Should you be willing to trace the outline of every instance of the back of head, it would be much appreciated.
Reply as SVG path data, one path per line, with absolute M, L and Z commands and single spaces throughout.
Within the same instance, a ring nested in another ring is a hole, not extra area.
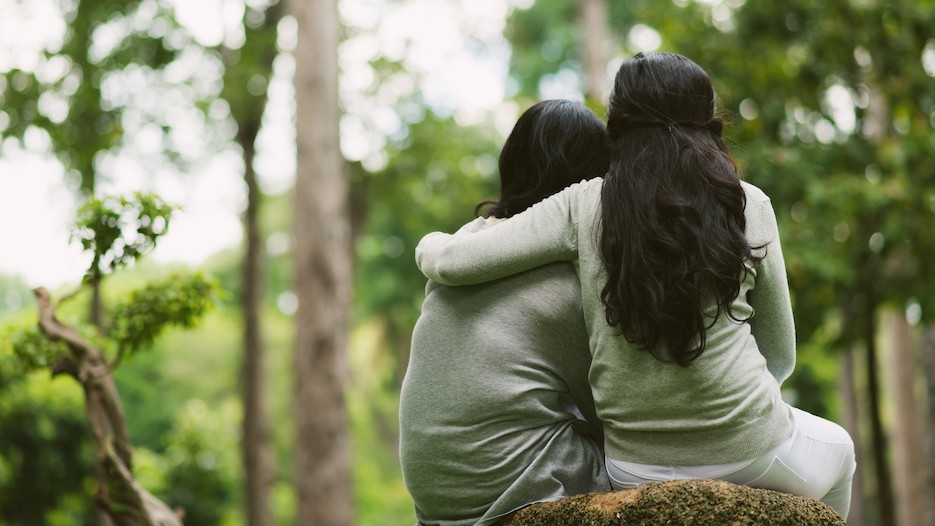
M 608 133 L 611 149 L 611 163 L 602 191 L 602 223 L 600 235 L 600 252 L 609 277 L 601 295 L 608 323 L 619 327 L 626 338 L 661 359 L 687 365 L 704 351 L 706 331 L 722 313 L 730 316 L 730 304 L 738 296 L 744 259 L 753 258 L 745 237 L 744 194 L 737 171 L 721 135 L 722 121 L 715 116 L 716 98 L 709 76 L 696 64 L 683 56 L 669 53 L 639 54 L 623 62 L 616 76 L 608 112 Z M 706 308 L 717 304 L 713 317 L 704 314 Z
M 609 156 L 606 137 L 606 128 L 602 120 L 582 103 L 559 99 L 543 101 L 532 106 L 521 115 L 504 145 L 499 158 L 499 169 L 501 181 L 501 192 L 498 200 L 481 202 L 474 210 L 477 215 L 484 206 L 490 205 L 484 215 L 506 218 L 522 211 L 536 203 L 576 182 L 604 175 L 608 166 Z
M 692 61 L 674 53 L 640 53 L 624 61 L 617 73 L 608 108 L 608 133 L 617 138 L 634 128 L 655 127 L 668 131 L 670 124 L 693 128 L 708 126 L 719 135 L 718 121 L 715 116 L 716 99 L 712 83 L 703 69 Z

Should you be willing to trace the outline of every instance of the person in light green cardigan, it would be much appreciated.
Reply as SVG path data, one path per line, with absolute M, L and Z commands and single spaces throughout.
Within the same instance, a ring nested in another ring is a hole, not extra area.
M 604 463 L 600 423 L 595 414 L 588 377 L 590 361 L 587 331 L 582 313 L 580 284 L 571 264 L 556 263 L 493 282 L 469 287 L 448 287 L 429 281 L 420 317 L 413 331 L 411 355 L 400 396 L 400 459 L 405 486 L 412 497 L 420 526 L 486 526 L 529 504 L 611 489 Z M 475 213 L 488 206 L 487 213 L 464 226 L 465 231 L 482 231 L 575 182 L 605 174 L 608 161 L 605 124 L 582 103 L 552 99 L 535 105 L 522 114 L 500 153 L 501 192 L 498 201 L 481 203 Z
M 784 264 L 775 217 L 768 197 L 759 189 L 741 180 L 721 134 L 722 122 L 716 115 L 716 97 L 709 77 L 696 63 L 674 53 L 639 54 L 623 62 L 616 76 L 607 118 L 612 161 L 605 177 L 579 183 L 482 233 L 427 234 L 416 249 L 417 265 L 430 280 L 449 285 L 481 283 L 556 261 L 571 261 L 577 269 L 593 359 L 589 375 L 598 415 L 604 424 L 607 469 L 614 487 L 620 489 L 655 480 L 715 478 L 822 499 L 846 519 L 855 465 L 853 442 L 840 426 L 785 404 L 779 389 L 795 367 L 795 333 Z

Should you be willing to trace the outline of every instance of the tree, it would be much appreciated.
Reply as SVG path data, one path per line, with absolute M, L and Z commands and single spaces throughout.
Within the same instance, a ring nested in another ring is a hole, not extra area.
M 297 170 L 295 187 L 294 232 L 295 292 L 300 304 L 295 315 L 296 331 L 294 404 L 296 433 L 295 472 L 298 501 L 296 523 L 326 526 L 345 526 L 353 523 L 346 414 L 344 401 L 345 369 L 351 268 L 347 184 L 339 142 L 339 122 L 337 49 L 339 38 L 337 3 L 329 0 L 292 1 L 290 9 L 298 24 L 298 35 L 295 56 Z
M 893 435 L 895 448 L 893 459 L 898 523 L 904 526 L 923 526 L 932 522 L 926 519 L 926 487 L 928 472 L 924 461 L 926 452 L 924 420 L 915 396 L 917 364 L 909 325 L 903 312 L 890 312 L 884 318 L 886 339 L 890 342 L 887 369 L 894 400 L 895 417 L 893 425 Z
M 220 53 L 225 62 L 224 81 L 221 97 L 227 101 L 237 127 L 236 140 L 242 152 L 247 203 L 243 216 L 244 250 L 241 279 L 241 303 L 243 322 L 243 342 L 244 356 L 242 368 L 243 433 L 242 444 L 245 477 L 244 488 L 247 522 L 251 526 L 270 526 L 273 521 L 269 498 L 274 469 L 274 453 L 271 448 L 269 420 L 265 403 L 265 372 L 260 309 L 263 297 L 262 244 L 258 220 L 263 200 L 254 166 L 255 146 L 267 101 L 267 88 L 273 72 L 273 61 L 277 55 L 277 29 L 283 6 L 275 1 L 263 10 L 246 5 L 243 22 L 245 41 L 239 49 L 221 48 Z
M 145 74 L 157 72 L 173 60 L 181 48 L 167 43 L 166 35 L 179 30 L 165 11 L 140 9 L 146 2 L 139 0 L 124 2 L 113 0 L 78 1 L 63 9 L 61 14 L 68 22 L 68 30 L 62 37 L 60 48 L 35 50 L 41 54 L 34 70 L 17 69 L 1 72 L 4 82 L 0 82 L 0 98 L 9 121 L 6 130 L 0 129 L 7 136 L 21 138 L 31 129 L 48 137 L 52 151 L 62 164 L 68 177 L 76 183 L 80 202 L 93 197 L 101 176 L 99 160 L 102 153 L 111 152 L 123 144 L 126 124 L 123 118 L 127 106 L 104 97 L 102 88 L 106 81 L 129 69 Z M 102 324 L 102 309 L 98 277 L 92 275 L 91 288 L 90 320 L 97 325 Z M 92 52 L 91 43 L 104 28 L 121 36 L 110 46 L 101 46 Z M 151 122 L 158 123 L 160 132 L 167 132 L 172 126 L 158 115 L 153 115 Z M 163 27 L 163 33 L 149 30 L 145 24 L 133 23 L 134 19 L 148 20 L 148 28 Z
M 935 376 L 935 327 L 927 327 L 922 334 L 920 346 L 921 350 L 924 375 L 928 379 L 927 386 L 927 394 L 929 402 L 927 418 L 923 421 L 927 422 L 926 429 L 928 456 L 935 459 L 935 404 L 930 402 L 935 399 L 935 381 L 931 381 Z M 930 494 L 935 485 L 935 462 L 930 465 L 926 483 Z M 935 502 L 931 499 L 926 499 L 926 511 L 929 518 L 935 517 Z
M 112 373 L 124 359 L 148 348 L 159 335 L 172 326 L 191 327 L 211 307 L 212 283 L 200 275 L 175 275 L 134 291 L 116 304 L 106 333 L 94 336 L 88 335 L 59 319 L 56 314 L 62 302 L 75 296 L 67 296 L 54 305 L 48 290 L 40 287 L 34 290 L 39 314 L 38 328 L 15 331 L 0 351 L 4 358 L 0 376 L 5 381 L 14 381 L 30 370 L 46 368 L 54 375 L 67 375 L 80 384 L 84 392 L 86 417 L 96 445 L 96 466 L 100 484 L 95 495 L 95 505 L 106 522 L 118 525 L 181 525 L 181 516 L 138 484 L 133 474 L 132 448 L 120 399 Z M 173 208 L 152 195 L 138 195 L 133 198 L 92 199 L 79 210 L 75 233 L 85 249 L 95 254 L 87 276 L 96 275 L 102 277 L 138 259 L 155 247 L 158 239 L 166 233 Z M 84 285 L 89 285 L 92 279 L 85 279 Z
M 607 46 L 607 6 L 605 0 L 582 0 L 580 8 L 580 28 L 583 51 L 583 68 L 586 81 L 585 86 L 586 97 L 592 104 L 605 105 L 605 96 L 608 92 L 606 69 L 607 59 L 605 50 Z

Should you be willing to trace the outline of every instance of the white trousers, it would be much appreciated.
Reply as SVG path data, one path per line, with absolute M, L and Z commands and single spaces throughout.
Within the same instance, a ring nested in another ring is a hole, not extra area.
M 723 480 L 745 486 L 774 490 L 817 499 L 827 504 L 846 520 L 850 504 L 852 480 L 856 466 L 853 442 L 848 433 L 839 425 L 796 408 L 790 407 L 794 423 L 794 432 L 785 442 L 758 458 L 730 464 L 699 466 L 671 466 L 651 465 L 622 461 L 607 457 L 606 465 L 613 489 L 627 489 L 647 482 L 682 479 L 710 478 Z

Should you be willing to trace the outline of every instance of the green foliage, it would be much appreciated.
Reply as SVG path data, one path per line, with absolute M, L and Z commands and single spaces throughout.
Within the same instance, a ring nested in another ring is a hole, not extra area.
M 153 3 L 140 0 L 81 0 L 63 4 L 62 14 L 68 29 L 62 36 L 61 48 L 42 50 L 33 69 L 14 69 L 0 72 L 0 105 L 8 118 L 6 129 L 0 129 L 0 134 L 21 139 L 30 128 L 48 137 L 54 153 L 62 163 L 67 173 L 84 196 L 93 196 L 97 178 L 95 158 L 99 152 L 110 151 L 122 144 L 125 132 L 122 118 L 127 103 L 117 104 L 102 95 L 102 85 L 109 75 L 126 71 L 151 72 L 169 64 L 184 47 L 189 37 L 181 30 L 168 10 L 151 9 Z M 100 32 L 105 32 L 115 40 L 90 52 L 90 42 L 101 41 Z M 42 104 L 50 101 L 65 102 L 66 113 L 60 113 L 61 104 Z M 167 134 L 170 128 L 164 125 L 160 130 Z M 154 116 L 157 123 L 163 117 Z
M 347 402 L 355 461 L 354 466 L 355 496 L 358 524 L 362 526 L 403 525 L 415 523 L 414 509 L 399 472 L 398 459 L 398 414 L 399 392 L 390 381 L 395 373 L 393 356 L 385 352 L 386 341 L 384 324 L 375 320 L 358 326 L 353 333 L 349 357 L 351 369 L 353 373 L 347 396 Z
M 574 71 L 580 70 L 580 61 L 577 56 L 578 36 L 575 25 L 568 22 L 576 20 L 578 2 L 571 0 L 538 1 L 531 9 L 514 11 L 510 18 L 505 34 L 513 46 L 513 53 L 511 57 L 511 71 L 518 82 L 519 91 L 518 95 L 534 100 L 539 100 L 538 90 L 539 84 L 544 77 L 554 74 L 564 68 Z
M 170 330 L 157 340 L 149 351 L 135 354 L 133 359 L 123 363 L 115 377 L 126 411 L 127 425 L 136 447 L 143 447 L 160 454 L 166 448 L 169 434 L 175 426 L 180 411 L 193 399 L 200 399 L 210 407 L 222 407 L 237 396 L 238 354 L 230 350 L 236 349 L 239 339 L 238 321 L 234 310 L 217 309 L 208 314 L 195 330 Z
M 92 263 L 85 276 L 85 282 L 92 282 L 120 268 L 136 261 L 155 247 L 159 238 L 167 233 L 170 219 L 176 207 L 166 203 L 154 194 L 137 193 L 130 197 L 109 197 L 98 199 L 92 199 L 78 209 L 72 237 L 80 241 L 83 248 L 93 254 Z
M 67 351 L 66 345 L 59 341 L 51 341 L 44 337 L 35 326 L 22 327 L 8 326 L 2 330 L 3 334 L 0 338 L 0 389 L 33 371 L 48 367 L 55 359 L 65 356 Z
M 177 326 L 187 328 L 193 327 L 212 306 L 212 299 L 216 292 L 214 282 L 201 274 L 197 273 L 188 275 L 174 274 L 134 291 L 113 307 L 113 323 L 109 335 L 121 353 L 132 353 L 150 346 L 157 337 L 170 326 Z
M 90 432 L 83 414 L 81 389 L 76 383 L 61 379 L 52 380 L 47 372 L 38 371 L 33 373 L 19 376 L 16 383 L 1 386 L 0 407 L 0 512 L 0 522 L 6 526 L 65 526 L 94 524 L 93 503 L 88 497 L 86 486 L 93 480 L 92 448 L 89 440 Z
M 240 417 L 238 408 L 234 401 L 223 406 L 209 408 L 202 400 L 193 399 L 186 404 L 179 415 L 175 428 L 167 437 L 165 485 L 163 492 L 168 505 L 185 509 L 185 524 L 191 526 L 211 526 L 225 523 L 225 516 L 230 514 L 230 503 L 238 490 L 239 465 L 238 422 Z

